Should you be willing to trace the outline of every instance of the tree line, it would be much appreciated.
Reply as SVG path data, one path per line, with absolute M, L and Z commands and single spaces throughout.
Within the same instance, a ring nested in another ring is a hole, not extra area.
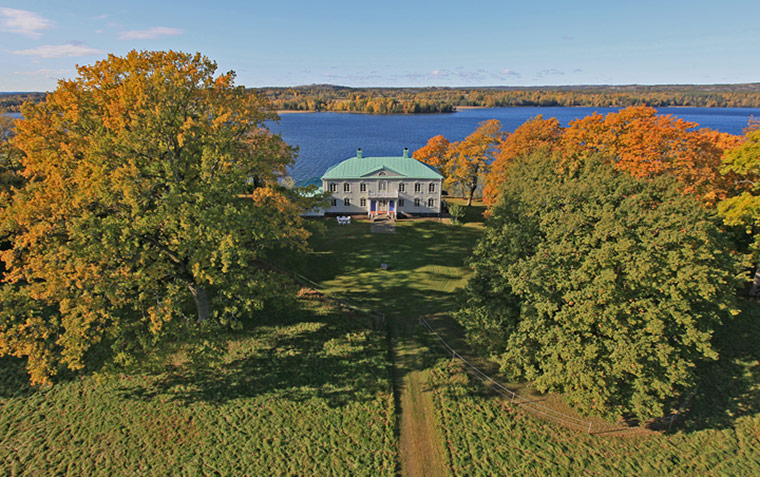
M 622 107 L 645 105 L 655 107 L 760 107 L 760 83 L 731 85 L 587 86 L 542 87 L 447 88 L 355 88 L 330 85 L 311 85 L 307 86 L 252 88 L 252 92 L 265 96 L 276 110 L 291 111 L 327 111 L 384 114 L 448 113 L 456 111 L 457 106 L 480 107 Z M 17 113 L 24 101 L 38 102 L 44 100 L 44 93 L 16 93 L 0 95 L 0 108 Z

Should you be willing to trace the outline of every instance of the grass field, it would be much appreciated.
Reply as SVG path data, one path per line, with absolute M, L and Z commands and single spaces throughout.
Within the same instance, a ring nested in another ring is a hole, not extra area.
M 505 400 L 487 392 L 457 365 L 448 359 L 440 359 L 432 365 L 428 383 L 435 391 L 436 412 L 439 424 L 444 431 L 451 471 L 454 475 L 718 475 L 742 476 L 760 475 L 760 347 L 760 322 L 756 313 L 747 313 L 724 330 L 718 340 L 723 352 L 722 359 L 703 368 L 701 374 L 703 382 L 690 410 L 670 434 L 657 432 L 591 435 L 571 430 L 512 409 Z
M 193 366 L 180 355 L 163 373 L 83 377 L 45 389 L 31 389 L 24 384 L 26 377 L 18 361 L 5 359 L 0 364 L 0 475 L 175 475 L 180 474 L 257 475 L 394 475 L 397 466 L 394 405 L 387 342 L 384 333 L 368 330 L 360 319 L 319 300 L 302 298 L 298 308 L 271 318 L 268 323 L 221 338 L 224 351 L 221 362 L 209 368 Z
M 367 221 L 354 221 L 349 225 L 338 225 L 334 219 L 324 219 L 328 229 L 323 236 L 315 237 L 312 243 L 314 253 L 295 259 L 280 258 L 279 262 L 284 266 L 298 271 L 320 284 L 328 293 L 344 297 L 379 312 L 414 319 L 420 314 L 451 310 L 455 304 L 455 290 L 463 286 L 471 273 L 465 262 L 478 238 L 482 227 L 483 206 L 469 207 L 464 225 L 454 226 L 436 219 L 424 220 L 398 220 L 395 234 L 373 234 Z M 381 263 L 388 263 L 392 269 L 385 271 L 380 269 Z

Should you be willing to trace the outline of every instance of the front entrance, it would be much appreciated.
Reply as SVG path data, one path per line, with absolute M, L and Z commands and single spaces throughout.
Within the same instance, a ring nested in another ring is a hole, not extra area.
M 396 205 L 396 200 L 380 199 L 370 199 L 369 204 L 369 217 L 372 218 L 382 215 L 386 215 L 391 218 L 395 219 Z

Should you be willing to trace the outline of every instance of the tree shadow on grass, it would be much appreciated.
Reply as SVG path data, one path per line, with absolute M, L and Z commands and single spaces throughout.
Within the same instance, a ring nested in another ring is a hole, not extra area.
M 469 227 L 458 227 L 436 221 L 422 220 L 402 220 L 397 223 L 397 234 L 370 234 L 368 223 L 357 223 L 346 226 L 328 226 L 326 238 L 313 244 L 315 252 L 299 263 L 291 263 L 301 273 L 323 285 L 329 293 L 361 304 L 378 312 L 414 317 L 420 314 L 450 310 L 454 305 L 455 298 L 448 283 L 464 278 L 468 272 L 465 262 L 480 235 L 480 230 Z M 379 268 L 382 263 L 390 264 L 390 269 L 385 271 Z
M 760 338 L 760 306 L 745 301 L 742 305 L 742 313 L 727 321 L 716 333 L 713 341 L 720 356 L 718 361 L 704 364 L 698 370 L 697 391 L 690 404 L 681 426 L 682 430 L 691 431 L 711 429 L 733 428 L 740 417 L 754 415 L 760 412 Z
M 364 402 L 377 398 L 379 393 L 391 392 L 390 372 L 384 335 L 376 331 L 361 328 L 361 323 L 351 322 L 361 318 L 338 314 L 321 315 L 304 307 L 281 317 L 281 322 L 264 324 L 221 339 L 229 341 L 229 350 L 224 361 L 207 366 L 183 366 L 159 376 L 151 376 L 145 384 L 119 389 L 122 397 L 150 401 L 156 399 L 176 400 L 186 404 L 197 402 L 220 404 L 233 400 L 268 395 L 278 399 L 300 402 L 316 398 L 325 401 L 329 407 L 338 407 L 353 402 Z
M 26 360 L 9 356 L 0 357 L 0 398 L 27 397 L 37 392 L 38 388 L 32 386 L 29 381 L 29 376 L 25 367 Z

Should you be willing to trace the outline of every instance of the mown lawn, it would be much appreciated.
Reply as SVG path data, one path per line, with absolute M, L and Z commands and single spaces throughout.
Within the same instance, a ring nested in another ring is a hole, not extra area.
M 299 299 L 300 306 L 271 318 L 268 323 L 221 338 L 222 359 L 212 366 L 195 366 L 180 354 L 160 373 L 85 376 L 42 389 L 28 388 L 20 361 L 9 359 L 0 360 L 0 475 L 76 475 L 394 475 L 396 468 L 395 414 L 386 334 L 367 328 L 365 321 L 315 297 Z
M 325 219 L 326 232 L 312 240 L 313 253 L 303 257 L 277 260 L 281 265 L 299 272 L 314 280 L 330 294 L 343 297 L 376 311 L 416 320 L 417 315 L 451 310 L 455 305 L 456 289 L 464 286 L 470 275 L 470 269 L 465 263 L 482 230 L 482 206 L 469 208 L 467 221 L 459 227 L 437 219 L 396 221 L 396 234 L 371 233 L 369 222 L 355 220 L 349 225 L 338 225 L 334 219 Z M 380 270 L 383 262 L 391 266 L 389 270 Z

